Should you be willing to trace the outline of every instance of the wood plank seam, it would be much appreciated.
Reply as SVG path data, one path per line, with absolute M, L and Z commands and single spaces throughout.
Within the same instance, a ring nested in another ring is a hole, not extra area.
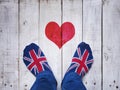
M 101 0 L 101 5 L 102 3 L 101 8 L 101 90 L 103 90 L 103 0 Z
M 18 90 L 20 90 L 20 0 L 18 0 Z

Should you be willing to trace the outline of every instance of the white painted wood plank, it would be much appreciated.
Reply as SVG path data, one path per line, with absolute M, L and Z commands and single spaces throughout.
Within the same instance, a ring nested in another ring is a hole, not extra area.
M 11 4 L 11 2 L 18 3 L 18 0 L 0 0 L 0 3 L 6 2 L 10 2 Z
M 120 57 L 120 0 L 106 0 L 105 2 L 104 0 L 103 11 L 103 81 L 104 79 L 103 84 L 103 90 L 120 90 L 120 59 L 119 61 Z
M 20 53 L 19 51 L 20 57 L 19 55 L 20 59 L 19 61 L 21 62 L 19 63 L 20 69 L 20 89 L 18 90 L 30 90 L 30 89 L 33 84 L 35 80 L 35 78 L 31 73 L 26 67 L 23 62 L 23 51 L 26 45 L 31 44 L 29 43 L 34 43 L 38 44 L 38 27 L 39 17 L 38 19 L 39 15 L 39 4 L 38 0 L 20 0 L 20 10 L 19 8 L 20 16 L 20 29 L 19 27 L 20 31 L 20 40 L 19 45 L 20 45 L 19 49 L 20 47 Z
M 88 73 L 84 78 L 84 82 L 86 87 L 87 87 L 88 90 L 101 90 L 101 2 L 102 4 L 101 0 L 84 0 L 83 3 L 83 41 L 89 44 L 93 52 L 94 62 L 92 67 Z M 107 88 L 106 90 L 108 90 Z
M 18 90 L 18 11 L 17 6 L 18 8 L 18 4 L 13 2 L 5 2 L 1 1 L 0 4 L 0 48 L 1 46 L 0 51 L 0 69 L 1 67 L 0 72 L 0 90 Z
M 72 58 L 77 47 L 80 42 L 82 42 L 82 1 L 80 0 L 63 0 L 63 22 L 67 22 L 65 21 L 71 22 L 74 26 L 75 30 L 75 34 L 73 38 L 65 44 L 64 45 L 62 49 L 62 53 L 63 65 L 63 77 L 71 63 L 72 59 Z
M 57 87 L 58 89 L 56 90 L 62 90 L 60 89 L 61 85 L 60 87 L 61 81 L 61 49 L 60 49 L 52 42 L 46 37 L 45 32 L 45 28 L 48 23 L 48 22 L 53 21 L 54 21 L 60 25 L 61 25 L 61 0 L 40 0 L 40 29 L 38 35 L 39 33 L 39 44 L 44 53 L 47 58 L 49 64 L 52 69 L 55 76 L 58 82 L 58 87 Z

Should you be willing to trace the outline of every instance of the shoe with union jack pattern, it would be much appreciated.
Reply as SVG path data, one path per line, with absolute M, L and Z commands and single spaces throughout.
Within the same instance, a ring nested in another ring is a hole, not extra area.
M 50 66 L 49 66 L 45 56 L 44 54 L 39 47 L 40 46 L 35 45 L 37 44 L 32 43 L 31 44 L 25 47 L 23 55 L 23 60 L 28 69 L 31 71 L 34 76 L 37 76 L 40 72 L 45 71 L 52 72 Z
M 81 76 L 79 77 L 82 77 L 88 72 L 91 67 L 93 63 L 93 57 L 91 49 L 89 45 L 84 42 L 83 42 L 79 44 L 76 51 L 75 51 L 74 55 L 72 59 L 72 62 L 66 73 L 67 74 L 71 72 L 75 72 L 79 75 Z

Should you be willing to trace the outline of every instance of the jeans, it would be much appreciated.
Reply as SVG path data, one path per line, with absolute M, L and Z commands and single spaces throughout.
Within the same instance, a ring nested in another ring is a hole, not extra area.
M 52 72 L 44 71 L 40 73 L 39 73 L 37 77 L 36 76 L 36 80 L 33 85 L 31 89 L 29 90 L 57 90 L 57 82 Z M 86 90 L 86 89 L 83 83 L 82 82 L 81 78 L 77 73 L 73 72 L 70 73 L 64 76 L 63 81 L 62 79 L 61 89 L 64 90 Z

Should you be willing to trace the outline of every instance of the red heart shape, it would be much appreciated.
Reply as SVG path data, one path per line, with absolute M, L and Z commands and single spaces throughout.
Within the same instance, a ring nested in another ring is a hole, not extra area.
M 49 22 L 46 27 L 45 29 L 45 33 L 48 39 L 49 39 L 53 42 L 60 48 L 68 41 L 71 39 L 73 38 L 71 37 L 73 37 L 75 33 L 75 29 L 72 23 L 68 22 L 63 23 L 61 26 L 61 27 L 55 22 Z

